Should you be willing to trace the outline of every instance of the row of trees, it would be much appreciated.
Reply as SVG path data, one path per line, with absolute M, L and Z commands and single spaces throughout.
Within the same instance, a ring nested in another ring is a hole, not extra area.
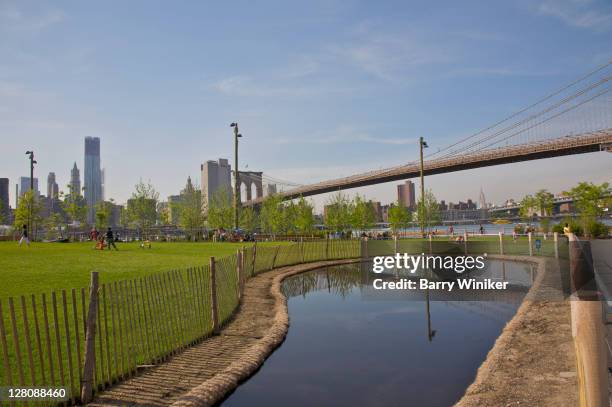
M 588 182 L 581 182 L 577 185 L 568 191 L 563 192 L 563 195 L 572 198 L 576 211 L 579 215 L 579 222 L 575 225 L 574 229 L 580 229 L 581 234 L 592 236 L 607 235 L 607 227 L 599 222 L 598 219 L 605 215 L 607 209 L 612 206 L 612 198 L 610 194 L 610 184 L 606 182 L 599 185 Z M 537 214 L 540 218 L 540 225 L 544 231 L 549 231 L 550 227 L 550 222 L 549 217 L 553 214 L 554 199 L 554 195 L 543 188 L 532 195 L 527 195 L 521 200 L 519 215 L 526 220 L 532 220 Z

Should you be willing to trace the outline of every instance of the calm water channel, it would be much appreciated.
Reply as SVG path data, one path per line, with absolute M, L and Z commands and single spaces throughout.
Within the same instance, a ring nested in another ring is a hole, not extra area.
M 392 406 L 396 405 L 433 406 L 450 406 L 461 397 L 508 320 L 512 318 L 534 277 L 534 270 L 529 266 L 518 263 L 491 261 L 486 271 L 479 278 L 505 279 L 511 282 L 512 289 L 492 301 L 490 295 L 487 301 L 457 301 L 455 297 L 445 299 L 442 292 L 430 297 L 428 319 L 426 293 L 422 291 L 382 298 L 374 294 L 363 265 L 349 265 L 325 268 L 293 277 L 283 281 L 283 291 L 289 300 L 290 328 L 285 342 L 267 360 L 260 370 L 225 400 L 222 406 Z

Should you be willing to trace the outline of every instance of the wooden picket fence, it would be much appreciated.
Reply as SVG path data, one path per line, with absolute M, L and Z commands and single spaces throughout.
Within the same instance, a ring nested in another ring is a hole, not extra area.
M 0 376 L 0 386 L 21 387 L 67 388 L 69 397 L 67 404 L 77 404 L 88 401 L 98 392 L 113 384 L 131 377 L 141 369 L 161 363 L 182 350 L 199 342 L 214 334 L 230 320 L 239 303 L 243 285 L 248 278 L 273 268 L 314 261 L 359 257 L 362 249 L 359 240 L 322 240 L 314 242 L 299 242 L 291 245 L 262 247 L 256 245 L 240 250 L 234 255 L 212 260 L 208 264 L 181 270 L 173 270 L 127 280 L 99 283 L 97 273 L 93 272 L 90 287 L 64 289 L 48 293 L 16 296 L 0 301 L 0 345 L 2 349 Z M 49 401 L 36 403 L 40 405 L 58 404 Z

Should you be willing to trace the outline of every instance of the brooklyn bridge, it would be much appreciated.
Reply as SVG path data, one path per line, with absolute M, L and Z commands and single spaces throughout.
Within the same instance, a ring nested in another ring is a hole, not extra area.
M 578 154 L 612 151 L 612 99 L 609 86 L 612 60 L 585 75 L 543 97 L 531 104 L 473 134 L 436 150 L 424 158 L 423 175 L 433 175 L 504 164 Z M 284 184 L 290 188 L 280 187 L 278 193 L 285 200 L 354 188 L 418 177 L 420 173 L 420 162 L 415 160 L 398 166 L 366 172 L 304 185 L 288 182 Z M 244 201 L 242 205 L 258 205 L 264 198 L 260 197 Z

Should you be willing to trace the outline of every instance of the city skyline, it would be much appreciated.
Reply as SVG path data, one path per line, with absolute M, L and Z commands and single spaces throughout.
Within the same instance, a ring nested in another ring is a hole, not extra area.
M 60 190 L 66 192 L 70 172 L 65 164 L 76 160 L 82 170 L 86 164 L 81 159 L 83 134 L 104 140 L 105 196 L 125 203 L 139 180 L 151 180 L 163 198 L 177 193 L 187 175 L 197 182 L 200 164 L 216 157 L 233 158 L 233 140 L 229 122 L 241 122 L 240 170 L 262 171 L 268 175 L 304 184 L 409 162 L 418 158 L 418 136 L 424 136 L 432 151 L 486 126 L 594 69 L 612 58 L 608 45 L 612 39 L 612 5 L 603 1 L 574 2 L 541 0 L 483 7 L 484 1 L 462 6 L 461 14 L 453 1 L 434 7 L 425 4 L 386 6 L 347 2 L 317 5 L 186 5 L 153 9 L 140 2 L 120 12 L 93 4 L 73 4 L 63 9 L 52 3 L 5 2 L 0 8 L 0 31 L 4 40 L 0 47 L 6 62 L 0 72 L 0 130 L 8 136 L 0 176 L 10 178 L 12 186 L 29 168 L 23 153 L 30 148 L 37 152 L 37 176 L 55 171 Z M 599 183 L 609 181 L 612 165 L 609 155 L 600 153 L 560 158 L 426 177 L 426 184 L 440 200 L 454 201 L 477 196 L 482 184 L 490 201 L 498 203 L 546 188 L 557 193 L 583 180 Z M 395 201 L 395 183 L 345 191 L 385 202 Z M 324 195 L 313 198 L 319 210 L 328 198 Z M 226 24 L 239 24 L 244 30 L 225 30 Z M 147 19 L 137 17 L 146 11 Z

